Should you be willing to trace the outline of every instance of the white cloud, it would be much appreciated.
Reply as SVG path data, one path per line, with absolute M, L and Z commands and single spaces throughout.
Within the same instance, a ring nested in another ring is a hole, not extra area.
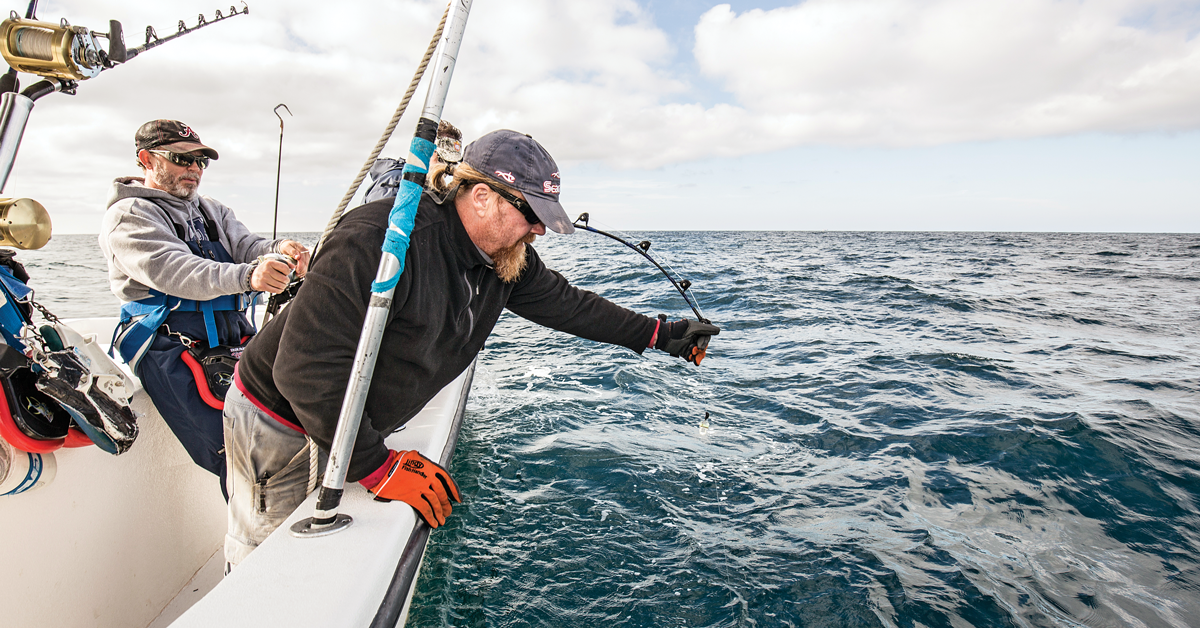
M 1138 0 L 1005 0 L 811 0 L 797 6 L 769 11 L 753 10 L 736 16 L 726 4 L 707 11 L 696 28 L 695 56 L 703 71 L 726 86 L 750 117 L 771 125 L 791 143 L 820 142 L 883 145 L 914 145 L 1094 132 L 1123 132 L 1193 129 L 1200 123 L 1200 40 L 1192 36 L 1195 19 L 1171 22 L 1158 18 L 1195 4 Z
M 694 102 L 688 68 L 677 65 L 680 48 L 635 0 L 554 1 L 550 0 L 488 0 L 475 3 L 444 114 L 471 138 L 500 126 L 525 131 L 540 140 L 561 163 L 571 200 L 590 201 L 570 189 L 571 168 L 591 159 L 634 170 L 715 158 L 731 159 L 815 143 L 894 146 L 1086 132 L 1191 129 L 1200 125 L 1200 42 L 1187 34 L 1196 25 L 1179 3 L 1150 0 L 810 0 L 790 8 L 736 14 L 724 4 L 706 12 L 695 27 L 695 60 L 702 71 L 729 91 L 728 102 Z M 280 223 L 303 231 L 322 227 L 396 107 L 445 5 L 438 0 L 347 0 L 343 2 L 252 0 L 249 13 L 171 42 L 81 85 L 77 96 L 52 95 L 37 103 L 7 193 L 38 198 L 49 207 L 61 232 L 95 231 L 112 177 L 134 174 L 132 134 L 143 121 L 163 117 L 184 120 L 222 155 L 206 176 L 201 190 L 232 205 L 252 228 L 270 230 L 279 126 L 272 109 L 285 102 L 296 117 L 286 117 Z M 205 0 L 44 0 L 38 17 L 106 30 L 109 18 L 123 21 L 130 46 L 140 44 L 145 24 L 169 35 L 176 23 L 228 3 Z M 385 155 L 400 156 L 414 127 L 426 89 L 421 86 Z

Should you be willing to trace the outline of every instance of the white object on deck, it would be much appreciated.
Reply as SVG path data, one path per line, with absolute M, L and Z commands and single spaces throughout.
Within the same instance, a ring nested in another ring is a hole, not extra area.
M 355 517 L 354 526 L 334 536 L 304 539 L 292 537 L 286 528 L 312 512 L 315 493 L 260 547 L 227 578 L 219 579 L 227 514 L 217 478 L 193 464 L 138 385 L 131 406 L 139 415 L 140 436 L 128 452 L 114 457 L 94 447 L 56 450 L 57 476 L 53 482 L 30 493 L 0 497 L 0 587 L 3 591 L 4 626 L 54 626 L 58 628 L 159 627 L 182 613 L 172 626 L 368 626 L 377 612 L 418 519 L 412 508 L 402 503 L 380 503 L 358 485 L 348 485 L 341 509 Z M 474 369 L 473 365 L 431 400 L 420 413 L 385 441 L 393 449 L 416 449 L 435 461 L 455 443 Z M 108 340 L 116 318 L 67 321 L 76 331 Z
M 5 626 L 120 627 L 147 627 L 222 543 L 227 519 L 218 478 L 195 465 L 156 412 L 147 394 L 137 385 L 131 407 L 139 416 L 140 434 L 130 451 L 116 457 L 93 447 L 56 450 L 57 476 L 50 484 L 30 493 L 0 498 L 0 585 L 3 589 Z M 77 332 L 110 339 L 116 318 L 68 321 Z

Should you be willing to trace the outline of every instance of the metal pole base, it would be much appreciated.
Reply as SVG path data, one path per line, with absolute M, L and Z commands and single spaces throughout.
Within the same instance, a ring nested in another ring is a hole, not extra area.
M 333 522 L 326 525 L 314 525 L 312 517 L 306 518 L 295 523 L 290 527 L 290 532 L 294 537 L 301 538 L 313 538 L 331 535 L 336 533 L 348 527 L 352 524 L 353 520 L 351 516 L 344 514 L 337 514 Z

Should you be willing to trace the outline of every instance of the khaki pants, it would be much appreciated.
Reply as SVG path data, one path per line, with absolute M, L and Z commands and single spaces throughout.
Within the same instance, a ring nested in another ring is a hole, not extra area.
M 237 565 L 282 524 L 316 487 L 327 462 L 327 454 L 319 449 L 303 434 L 282 424 L 252 404 L 236 386 L 231 386 L 226 397 L 224 411 L 224 431 L 229 499 L 228 510 L 228 530 L 225 540 L 225 554 L 227 569 Z

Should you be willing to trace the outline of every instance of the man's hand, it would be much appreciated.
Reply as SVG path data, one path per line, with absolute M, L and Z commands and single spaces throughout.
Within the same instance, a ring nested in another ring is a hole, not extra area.
M 289 284 L 292 267 L 285 262 L 272 259 L 262 259 L 253 270 L 250 279 L 251 290 L 277 294 L 283 291 Z
M 374 493 L 379 501 L 399 500 L 411 505 L 433 529 L 444 523 L 452 510 L 450 499 L 461 503 L 458 487 L 444 468 L 414 450 L 397 452 L 389 451 L 389 458 L 386 464 L 388 471 L 382 480 L 369 490 Z
M 304 277 L 307 271 L 310 259 L 311 253 L 308 248 L 297 242 L 292 240 L 282 240 L 278 246 L 278 252 L 293 258 L 296 262 L 294 269 L 298 277 Z
M 719 334 L 720 329 L 713 325 L 684 319 L 674 322 L 666 322 L 664 317 L 660 316 L 661 321 L 655 344 L 655 348 L 666 352 L 675 357 L 680 357 L 698 366 L 706 354 L 706 350 L 711 336 Z

